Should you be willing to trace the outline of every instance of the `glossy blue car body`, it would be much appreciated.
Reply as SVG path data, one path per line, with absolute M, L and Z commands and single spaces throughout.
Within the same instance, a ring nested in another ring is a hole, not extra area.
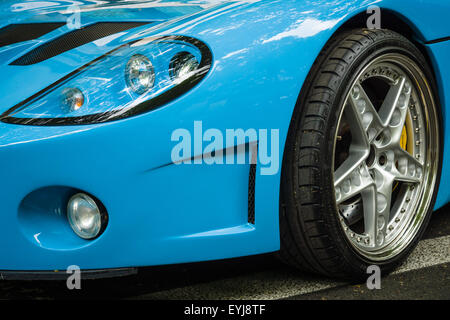
M 78 68 L 129 40 L 152 36 L 179 35 L 198 39 L 208 46 L 213 56 L 211 71 L 195 87 L 158 109 L 123 119 L 96 124 L 61 126 L 33 126 L 0 122 L 0 213 L 2 229 L 0 233 L 0 270 L 65 270 L 70 264 L 85 269 L 134 267 L 221 259 L 277 251 L 280 245 L 278 219 L 280 174 L 262 175 L 256 170 L 255 199 L 255 224 L 248 223 L 248 195 L 249 165 L 175 165 L 171 163 L 172 132 L 178 128 L 193 129 L 194 121 L 202 120 L 203 130 L 214 128 L 224 131 L 228 128 L 278 129 L 280 146 L 283 150 L 292 114 L 303 83 L 314 61 L 327 41 L 351 18 L 365 12 L 369 5 L 374 4 L 393 13 L 414 31 L 415 41 L 421 43 L 431 61 L 439 91 L 445 138 L 449 135 L 450 114 L 446 111 L 450 106 L 450 41 L 445 40 L 450 34 L 448 19 L 450 4 L 440 1 L 383 0 L 379 1 L 349 0 L 325 1 L 285 0 L 281 1 L 184 1 L 174 4 L 169 1 L 114 2 L 99 5 L 87 0 L 81 14 L 82 26 L 101 21 L 152 21 L 147 25 L 133 28 L 102 44 L 89 43 L 28 67 L 8 64 L 33 48 L 68 31 L 66 25 L 34 40 L 0 48 L 0 114 Z M 108 211 L 109 223 L 104 233 L 95 240 L 82 240 L 71 230 L 64 213 L 66 197 L 76 190 L 82 190 L 100 199 Z M 72 1 L 15 3 L 5 1 L 0 4 L 0 27 L 20 23 L 66 21 L 68 14 L 63 12 Z M 449 138 L 444 140 L 444 156 L 441 183 L 436 209 L 450 200 Z

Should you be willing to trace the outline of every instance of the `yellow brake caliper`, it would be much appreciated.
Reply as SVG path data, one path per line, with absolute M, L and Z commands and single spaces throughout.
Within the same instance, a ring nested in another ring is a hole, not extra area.
M 407 150 L 407 135 L 406 124 L 403 128 L 402 133 L 400 140 L 400 144 L 401 148 L 405 150 L 406 152 Z
M 408 136 L 406 128 L 406 123 L 404 127 L 403 127 L 401 136 L 400 140 L 400 144 L 401 148 L 408 152 L 407 148 L 407 144 Z M 399 183 L 398 182 L 394 184 L 393 191 L 395 190 Z

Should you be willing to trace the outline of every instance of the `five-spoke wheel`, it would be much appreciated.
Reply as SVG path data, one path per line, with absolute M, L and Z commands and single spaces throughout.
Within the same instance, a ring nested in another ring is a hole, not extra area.
M 441 121 L 432 72 L 420 50 L 404 37 L 392 31 L 358 29 L 340 34 L 330 40 L 315 63 L 306 80 L 291 121 L 283 161 L 280 201 L 281 258 L 288 263 L 306 270 L 327 275 L 354 279 L 367 277 L 367 267 L 376 264 L 385 272 L 391 271 L 409 255 L 423 234 L 433 209 L 439 183 L 441 163 Z
M 437 138 L 434 130 L 430 130 L 426 112 L 430 108 L 421 98 L 416 77 L 420 75 L 420 69 L 412 60 L 397 54 L 386 54 L 375 59 L 362 70 L 352 85 L 346 98 L 335 141 L 335 158 L 334 185 L 336 201 L 339 210 L 341 224 L 349 241 L 362 254 L 375 260 L 384 260 L 389 259 L 410 242 L 425 216 L 422 212 L 417 210 L 419 202 L 427 201 L 426 196 L 430 197 L 427 181 L 432 180 L 429 161 L 437 162 L 437 158 L 431 159 L 427 151 L 428 147 L 437 147 Z

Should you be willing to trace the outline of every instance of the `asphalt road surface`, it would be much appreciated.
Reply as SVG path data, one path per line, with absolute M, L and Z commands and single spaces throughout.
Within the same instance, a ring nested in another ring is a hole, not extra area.
M 301 273 L 278 262 L 272 254 L 221 261 L 147 268 L 141 269 L 139 275 L 112 279 L 82 280 L 80 290 L 68 290 L 65 281 L 0 281 L 0 299 L 186 299 L 256 299 L 261 300 L 284 299 L 320 300 L 353 299 L 450 299 L 450 205 L 434 213 L 426 234 L 407 261 L 392 274 L 382 279 L 380 290 L 368 290 L 365 283 L 353 284 L 337 281 L 323 277 Z

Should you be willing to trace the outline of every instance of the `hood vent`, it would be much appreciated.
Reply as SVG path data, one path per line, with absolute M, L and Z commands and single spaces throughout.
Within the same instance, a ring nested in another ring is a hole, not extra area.
M 96 23 L 67 33 L 38 47 L 33 49 L 23 56 L 10 63 L 12 65 L 29 65 L 37 63 L 53 57 L 70 50 L 83 45 L 107 36 L 133 28 L 147 24 L 150 22 L 102 22 L 100 23 Z
M 11 24 L 0 29 L 0 47 L 22 42 L 36 39 L 59 28 L 66 23 L 31 23 L 29 24 Z

